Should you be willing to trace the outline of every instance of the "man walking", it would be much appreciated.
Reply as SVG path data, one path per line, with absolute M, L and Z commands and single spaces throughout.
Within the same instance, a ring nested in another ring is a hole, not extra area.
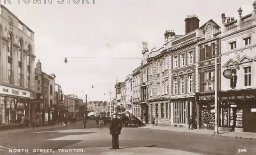
M 84 115 L 83 122 L 84 128 L 86 128 L 87 121 L 87 117 L 85 116 Z
M 121 133 L 122 125 L 121 121 L 117 118 L 117 114 L 113 114 L 113 116 L 110 126 L 110 133 L 112 136 L 112 149 L 119 149 L 119 134 Z

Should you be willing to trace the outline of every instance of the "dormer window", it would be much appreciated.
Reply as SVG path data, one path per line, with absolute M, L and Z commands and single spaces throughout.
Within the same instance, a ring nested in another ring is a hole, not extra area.
M 236 48 L 236 41 L 229 43 L 230 44 L 230 48 L 231 50 Z
M 248 38 L 244 38 L 245 47 L 247 45 L 249 45 L 251 44 L 251 37 L 246 37 Z

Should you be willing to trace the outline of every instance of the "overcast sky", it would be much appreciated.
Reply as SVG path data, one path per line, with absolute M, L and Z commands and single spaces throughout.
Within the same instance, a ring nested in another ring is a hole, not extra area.
M 24 4 L 30 0 L 20 0 L 20 5 L 17 0 L 8 0 L 13 4 L 3 4 L 31 29 L 35 32 L 35 46 L 36 62 L 38 58 L 42 63 L 43 71 L 49 74 L 54 73 L 56 76 L 56 82 L 61 85 L 65 94 L 76 94 L 82 97 L 85 91 L 89 100 L 109 100 L 109 92 L 112 91 L 112 97 L 114 93 L 114 86 L 116 81 L 124 81 L 126 76 L 132 72 L 140 63 L 140 59 L 108 59 L 111 58 L 141 58 L 142 41 L 148 41 L 150 47 L 160 47 L 164 42 L 164 32 L 167 30 L 174 30 L 176 34 L 183 35 L 185 30 L 185 26 L 184 19 L 189 15 L 197 15 L 200 20 L 200 26 L 212 18 L 215 21 L 221 26 L 221 13 L 226 13 L 226 16 L 231 16 L 238 17 L 237 10 L 242 7 L 244 15 L 251 12 L 253 8 L 252 4 L 254 0 L 95 0 L 95 4 L 73 4 L 73 0 L 68 5 L 68 0 L 64 0 L 64 4 L 58 4 L 56 0 L 52 0 L 52 4 L 33 4 L 33 0 L 28 4 Z M 79 58 L 69 58 L 67 64 L 64 63 L 64 57 L 98 57 L 93 59 Z M 87 0 L 91 3 L 93 0 Z

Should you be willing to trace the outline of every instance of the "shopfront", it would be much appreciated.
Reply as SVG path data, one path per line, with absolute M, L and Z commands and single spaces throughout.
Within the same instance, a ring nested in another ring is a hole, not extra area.
M 191 122 L 194 127 L 195 125 L 195 112 L 194 114 L 195 108 L 195 103 L 194 105 L 195 100 L 194 97 L 192 98 L 175 99 L 171 99 L 171 113 L 172 123 L 174 127 L 188 127 L 189 123 L 189 117 L 192 117 L 192 122 Z
M 21 123 L 22 119 L 22 117 L 26 115 L 29 116 L 29 107 L 28 103 L 22 103 L 18 101 L 21 99 L 28 99 L 31 97 L 31 93 L 28 91 L 10 87 L 4 86 L 0 86 L 0 124 L 20 123 Z
M 199 128 L 212 129 L 212 130 L 214 129 L 215 117 L 215 110 L 214 112 L 215 106 L 215 98 L 214 93 L 198 93 L 197 95 L 196 93 L 197 111 L 197 124 Z
M 240 131 L 249 132 L 256 132 L 256 90 L 250 89 L 251 90 L 246 90 L 232 91 L 222 92 L 219 97 L 220 101 L 220 110 L 219 114 L 220 118 L 220 125 L 219 123 L 220 128 L 224 130 L 227 129 L 233 131 L 237 131 L 242 132 Z

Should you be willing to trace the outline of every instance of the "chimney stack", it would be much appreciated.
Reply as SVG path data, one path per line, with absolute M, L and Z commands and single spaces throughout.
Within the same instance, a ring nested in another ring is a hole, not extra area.
M 198 27 L 199 29 L 199 23 L 200 21 L 197 16 L 193 15 L 194 16 L 188 16 L 185 20 L 185 33 L 187 34 L 197 29 Z
M 167 30 L 164 35 L 165 41 L 165 42 L 169 42 L 175 35 L 175 32 L 173 30 L 169 31 L 171 30 Z

